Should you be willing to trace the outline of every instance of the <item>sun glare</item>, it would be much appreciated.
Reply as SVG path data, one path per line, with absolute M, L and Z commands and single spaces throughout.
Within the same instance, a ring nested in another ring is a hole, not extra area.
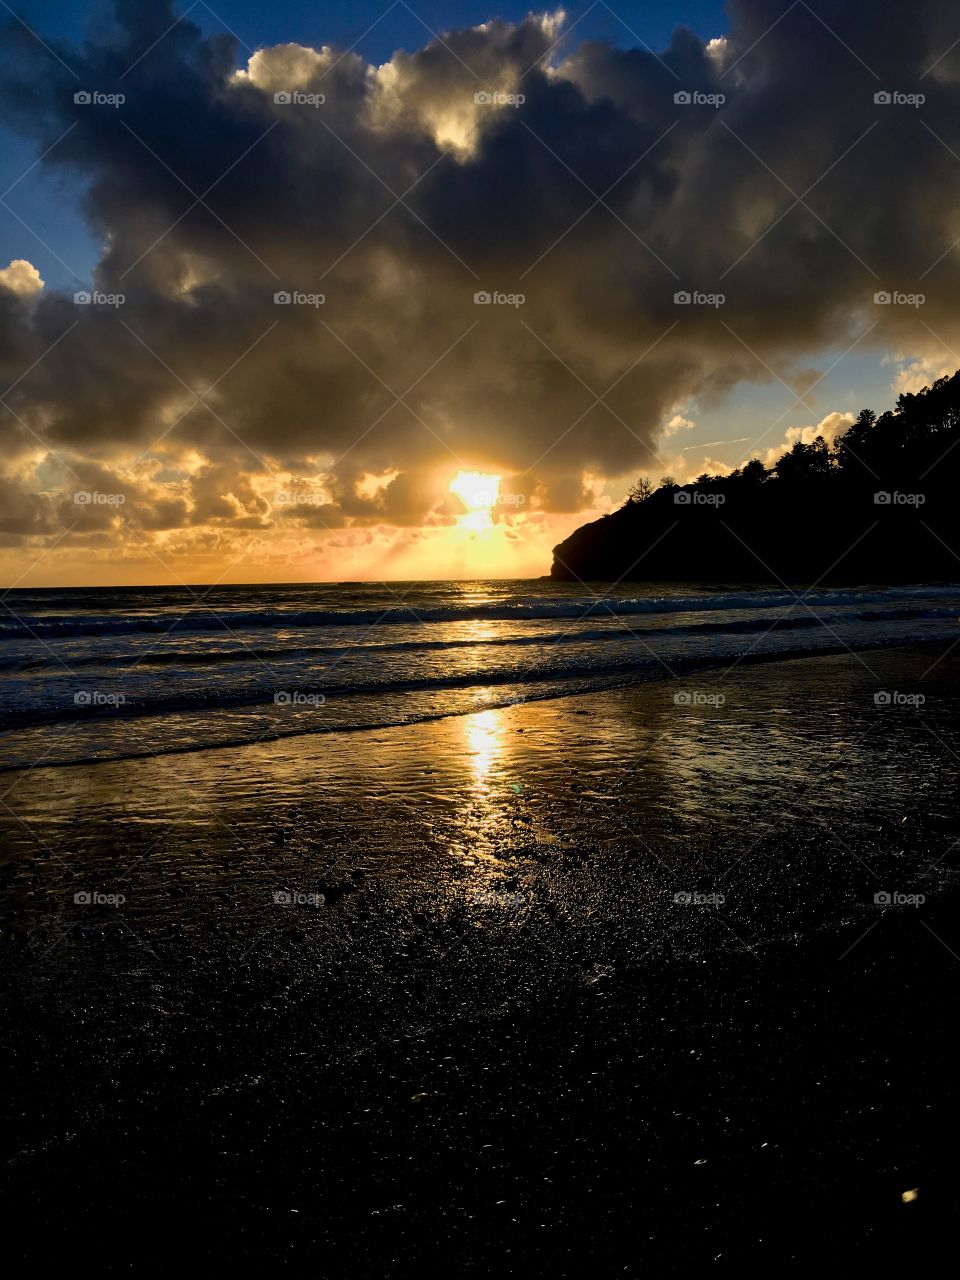
M 459 519 L 460 527 L 477 530 L 492 528 L 490 511 L 497 501 L 501 476 L 471 471 L 459 471 L 450 484 L 449 489 L 466 507 L 466 514 Z

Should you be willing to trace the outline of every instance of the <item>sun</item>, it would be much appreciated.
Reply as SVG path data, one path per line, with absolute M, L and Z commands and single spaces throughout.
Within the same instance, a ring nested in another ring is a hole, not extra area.
M 465 506 L 467 513 L 458 520 L 461 527 L 477 530 L 492 528 L 490 511 L 497 502 L 501 476 L 473 471 L 459 471 L 450 483 L 449 489 Z

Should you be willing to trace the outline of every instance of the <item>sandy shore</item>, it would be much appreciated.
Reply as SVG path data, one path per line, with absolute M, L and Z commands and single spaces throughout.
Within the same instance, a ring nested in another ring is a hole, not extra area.
M 956 1082 L 949 1049 L 960 954 L 956 909 L 959 654 L 920 648 L 738 668 L 635 689 L 534 703 L 398 729 L 297 739 L 177 756 L 6 775 L 4 780 L 3 957 L 8 975 L 4 1193 L 21 1227 L 11 1252 L 25 1262 L 75 1255 L 78 1233 L 108 1270 L 149 1271 L 181 1256 L 266 1263 L 299 1275 L 405 1276 L 432 1264 L 462 1275 L 639 1276 L 719 1262 L 933 1257 L 956 1196 Z

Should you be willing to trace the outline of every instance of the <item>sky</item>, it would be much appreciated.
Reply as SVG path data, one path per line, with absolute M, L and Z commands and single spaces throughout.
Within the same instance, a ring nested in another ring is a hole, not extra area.
M 128 0 L 100 5 L 23 1 L 16 11 L 0 4 L 0 432 L 0 578 L 8 585 L 533 576 L 549 571 L 551 547 L 578 525 L 618 506 L 637 475 L 687 480 L 759 457 L 769 464 L 796 439 L 834 438 L 863 406 L 881 409 L 960 365 L 955 309 L 960 178 L 960 20 L 925 0 L 904 21 L 864 1 L 787 5 L 774 0 L 582 6 L 529 13 L 523 6 L 326 4 Z
M 529 12 L 529 6 L 521 4 L 491 6 L 484 0 L 468 4 L 423 3 L 408 6 L 401 0 L 340 0 L 336 3 L 318 3 L 314 0 L 282 0 L 265 6 L 261 0 L 219 0 L 210 6 L 203 0 L 186 0 L 175 9 L 209 35 L 231 32 L 238 40 L 238 60 L 242 62 L 257 48 L 291 42 L 317 47 L 327 44 L 341 49 L 352 48 L 376 64 L 388 61 L 396 50 L 414 51 L 447 28 L 479 24 L 496 15 L 517 22 Z M 5 263 L 22 254 L 25 237 L 32 242 L 32 258 L 48 283 L 65 286 L 88 280 L 99 256 L 99 245 L 78 208 L 79 184 L 74 184 L 66 201 L 58 197 L 63 182 L 39 167 L 20 179 L 38 157 L 33 141 L 0 122 L 0 192 L 18 182 L 12 213 L 0 207 L 0 255 Z M 643 41 L 655 50 L 666 45 L 676 24 L 687 23 L 707 39 L 725 30 L 724 6 L 717 0 L 625 5 L 612 9 L 602 3 L 568 8 L 570 35 L 609 40 L 625 48 Z M 109 5 L 82 0 L 25 0 L 11 7 L 42 39 L 57 36 L 77 42 L 109 28 Z M 28 228 L 33 228 L 51 247 L 41 244 Z

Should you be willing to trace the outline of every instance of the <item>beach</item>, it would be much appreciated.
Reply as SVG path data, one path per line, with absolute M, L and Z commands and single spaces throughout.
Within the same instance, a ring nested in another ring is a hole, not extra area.
M 939 1274 L 956 1250 L 960 1186 L 960 1097 L 955 1046 L 960 967 L 960 313 L 960 34 L 947 6 L 764 0 L 540 7 L 274 0 L 0 0 L 0 1170 L 10 1276 L 286 1276 L 333 1280 L 626 1280 Z
M 194 1260 L 271 1262 L 293 1274 L 404 1276 L 434 1265 L 463 1275 L 643 1275 L 707 1264 L 934 1258 L 956 1202 L 956 1082 L 949 1048 L 960 939 L 955 922 L 958 866 L 956 682 L 960 653 L 944 642 L 757 663 L 374 729 L 316 734 L 175 754 L 8 772 L 4 777 L 3 948 L 8 985 L 4 1194 L 19 1228 L 11 1250 L 22 1262 L 65 1258 L 83 1238 L 107 1271 Z

